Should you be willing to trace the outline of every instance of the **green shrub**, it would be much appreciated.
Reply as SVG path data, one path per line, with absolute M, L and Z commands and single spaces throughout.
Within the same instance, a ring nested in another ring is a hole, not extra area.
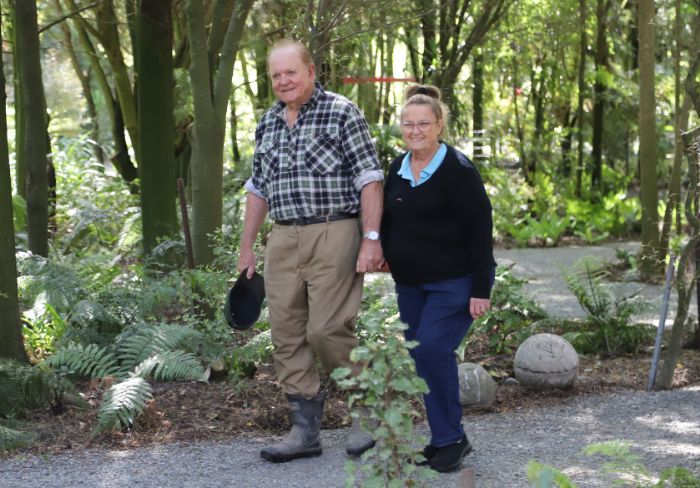
M 546 313 L 529 297 L 525 295 L 522 289 L 527 280 L 515 276 L 512 272 L 513 265 L 497 267 L 494 285 L 491 295 L 491 309 L 482 317 L 475 321 L 470 330 L 471 332 L 465 339 L 458 350 L 458 355 L 464 360 L 464 352 L 467 347 L 468 341 L 473 341 L 477 335 L 485 335 L 488 339 L 490 353 L 495 355 L 504 354 L 509 354 L 519 346 L 533 332 L 530 327 L 532 323 L 546 317 Z
M 585 320 L 573 330 L 562 335 L 581 353 L 600 353 L 610 356 L 614 356 L 625 353 L 637 353 L 642 346 L 650 344 L 654 336 L 653 328 L 630 322 L 633 316 L 648 310 L 649 305 L 638 295 L 618 296 L 613 293 L 608 286 L 603 284 L 603 280 L 609 273 L 602 265 L 588 258 L 582 258 L 565 276 L 568 286 L 587 315 Z
M 640 457 L 630 451 L 628 444 L 620 441 L 611 441 L 589 445 L 581 452 L 587 456 L 600 455 L 608 459 L 601 465 L 601 471 L 607 475 L 616 477 L 611 486 L 634 486 L 638 488 L 700 488 L 700 478 L 687 469 L 682 467 L 667 468 L 662 471 L 658 482 L 654 482 L 654 478 L 640 461 Z M 553 467 L 530 459 L 527 469 L 527 476 L 534 488 L 576 488 L 576 484 L 567 476 L 559 470 Z
M 340 386 L 352 390 L 349 401 L 350 405 L 359 405 L 368 408 L 370 418 L 378 421 L 379 426 L 370 432 L 377 441 L 376 447 L 365 452 L 359 465 L 349 459 L 346 465 L 346 486 L 350 487 L 359 484 L 364 487 L 391 487 L 420 486 L 420 482 L 433 474 L 427 467 L 417 467 L 415 463 L 421 455 L 416 452 L 414 442 L 425 442 L 425 439 L 416 439 L 413 433 L 413 420 L 417 415 L 410 400 L 416 400 L 420 394 L 427 392 L 427 386 L 423 380 L 416 376 L 414 363 L 408 351 L 418 344 L 414 342 L 404 342 L 402 332 L 407 327 L 398 320 L 398 315 L 393 315 L 380 322 L 371 320 L 365 324 L 368 335 L 378 340 L 368 341 L 354 349 L 351 354 L 351 360 L 368 365 L 358 376 L 352 377 L 350 368 L 338 368 L 331 374 Z M 367 430 L 368 425 L 362 427 Z

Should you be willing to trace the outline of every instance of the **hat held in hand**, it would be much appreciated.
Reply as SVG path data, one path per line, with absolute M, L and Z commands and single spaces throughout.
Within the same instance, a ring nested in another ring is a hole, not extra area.
M 263 301 L 265 297 L 264 281 L 262 276 L 255 272 L 250 280 L 247 278 L 245 270 L 239 276 L 235 284 L 228 292 L 224 309 L 224 315 L 229 325 L 233 328 L 239 330 L 245 330 L 251 327 L 257 320 L 260 315 Z

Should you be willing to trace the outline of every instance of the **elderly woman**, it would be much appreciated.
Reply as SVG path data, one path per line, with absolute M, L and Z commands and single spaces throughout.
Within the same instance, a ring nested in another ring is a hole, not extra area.
M 432 441 L 422 450 L 426 461 L 435 470 L 445 472 L 458 469 L 463 459 L 472 449 L 461 424 L 462 414 L 455 351 L 465 336 L 473 320 L 484 314 L 489 308 L 495 265 L 492 248 L 492 228 L 491 205 L 478 171 L 465 155 L 440 140 L 447 122 L 447 109 L 440 99 L 440 91 L 433 86 L 415 85 L 409 88 L 406 101 L 401 110 L 401 130 L 408 152 L 396 158 L 391 164 L 385 184 L 384 213 L 381 232 L 384 254 L 395 282 L 401 319 L 409 325 L 405 333 L 406 340 L 415 340 L 420 343 L 411 353 L 419 376 L 427 382 L 430 391 L 424 397 Z

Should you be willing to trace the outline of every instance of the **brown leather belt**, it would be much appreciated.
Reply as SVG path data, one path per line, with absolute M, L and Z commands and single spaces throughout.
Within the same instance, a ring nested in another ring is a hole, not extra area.
M 313 224 L 324 223 L 347 219 L 357 218 L 359 214 L 347 213 L 346 213 L 317 217 L 309 217 L 286 220 L 279 220 L 275 221 L 275 224 L 287 226 L 295 225 L 296 226 L 304 226 Z

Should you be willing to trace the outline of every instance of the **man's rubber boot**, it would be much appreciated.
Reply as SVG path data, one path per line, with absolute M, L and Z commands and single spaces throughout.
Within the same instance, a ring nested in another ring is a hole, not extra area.
M 263 448 L 260 452 L 261 457 L 272 462 L 284 462 L 299 458 L 318 456 L 322 454 L 320 439 L 320 430 L 325 394 L 321 393 L 310 399 L 306 399 L 299 395 L 287 395 L 291 411 L 289 417 L 292 428 L 285 438 L 279 442 Z
M 356 410 L 357 415 L 353 417 L 348 439 L 346 443 L 346 453 L 351 456 L 358 456 L 360 455 L 375 445 L 375 439 L 369 433 L 362 429 L 363 421 L 369 430 L 375 430 L 378 426 L 378 420 L 369 418 L 369 410 L 365 407 L 361 407 Z

